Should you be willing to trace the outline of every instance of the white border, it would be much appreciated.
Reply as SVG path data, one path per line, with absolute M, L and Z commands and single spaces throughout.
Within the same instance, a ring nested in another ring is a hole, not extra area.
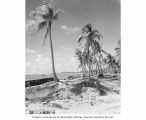
M 1 24 L 0 29 L 1 36 L 0 41 L 0 51 L 1 59 L 0 64 L 1 82 L 0 93 L 1 91 L 0 106 L 0 115 L 1 113 L 0 119 L 5 120 L 9 120 L 13 119 L 18 120 L 28 119 L 25 115 L 24 97 L 25 95 L 24 81 L 25 67 L 24 68 L 25 58 L 25 30 L 24 32 L 25 24 L 25 0 L 12 0 L 6 1 L 2 0 L 1 3 L 0 12 L 1 10 L 0 21 Z M 145 93 L 145 69 L 146 65 L 145 64 L 145 50 L 146 46 L 145 41 L 146 41 L 145 36 L 146 35 L 145 30 L 146 23 L 145 14 L 145 8 L 146 3 L 145 0 L 122 0 L 122 42 L 122 113 L 120 118 L 115 120 L 145 120 L 145 102 L 146 104 Z

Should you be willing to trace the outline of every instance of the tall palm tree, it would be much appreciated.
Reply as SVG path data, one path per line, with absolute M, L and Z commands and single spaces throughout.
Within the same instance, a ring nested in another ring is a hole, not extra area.
M 91 72 L 91 64 L 90 60 L 92 56 L 91 57 L 92 53 L 94 56 L 99 53 L 100 46 L 100 42 L 99 44 L 101 38 L 103 37 L 99 32 L 98 30 L 92 28 L 92 25 L 89 23 L 85 25 L 82 29 L 82 33 L 79 38 L 78 41 L 81 51 L 87 54 L 88 58 L 88 64 L 89 76 L 90 78 Z
M 52 69 L 53 77 L 55 82 L 58 82 L 59 81 L 56 75 L 54 62 L 53 47 L 51 33 L 51 29 L 53 21 L 57 20 L 58 18 L 59 13 L 63 10 L 57 9 L 59 10 L 55 10 L 53 5 L 51 1 L 47 2 L 43 2 L 43 5 L 42 5 L 38 7 L 37 7 L 35 11 L 31 11 L 30 14 L 30 15 L 32 18 L 33 19 L 28 21 L 28 26 L 27 26 L 29 31 L 31 32 L 40 31 L 41 29 L 45 29 L 46 30 L 44 38 L 43 45 L 44 46 L 47 36 L 49 35 L 50 45 L 51 53 Z

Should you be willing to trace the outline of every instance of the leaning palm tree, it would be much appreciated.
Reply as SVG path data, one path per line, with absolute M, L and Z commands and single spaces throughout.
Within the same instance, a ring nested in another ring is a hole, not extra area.
M 33 19 L 28 21 L 28 26 L 27 24 L 28 31 L 32 32 L 41 31 L 39 30 L 44 29 L 46 30 L 44 38 L 43 45 L 44 46 L 47 36 L 49 35 L 50 45 L 51 53 L 52 69 L 53 77 L 55 82 L 58 82 L 59 81 L 56 75 L 54 62 L 53 47 L 51 33 L 51 29 L 53 21 L 57 20 L 59 13 L 63 10 L 57 9 L 59 10 L 55 10 L 53 5 L 51 1 L 47 2 L 43 2 L 43 6 L 42 4 L 41 6 L 37 7 L 35 11 L 31 11 L 30 14 L 30 15 L 32 18 Z
M 82 52 L 87 54 L 88 58 L 88 64 L 89 76 L 90 78 L 91 72 L 91 63 L 90 61 L 92 57 L 93 54 L 94 56 L 100 52 L 100 40 L 103 36 L 100 34 L 98 30 L 94 29 L 93 29 L 91 24 L 86 24 L 82 29 L 82 33 L 79 38 L 78 41 L 80 48 Z

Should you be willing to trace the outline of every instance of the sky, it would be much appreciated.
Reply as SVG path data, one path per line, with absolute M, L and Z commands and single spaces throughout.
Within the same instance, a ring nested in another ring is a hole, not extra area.
M 56 72 L 74 72 L 79 71 L 78 66 L 78 62 L 75 57 L 75 49 L 78 48 L 78 42 L 77 44 L 78 37 L 81 33 L 81 29 L 85 24 L 90 23 L 92 24 L 93 28 L 94 28 L 98 29 L 101 34 L 103 35 L 103 39 L 101 39 L 102 47 L 104 50 L 112 54 L 113 55 L 115 55 L 114 47 L 115 48 L 117 44 L 117 42 L 120 38 L 120 23 L 121 18 L 120 7 L 121 7 L 120 0 L 55 0 L 55 8 L 58 9 L 63 9 L 64 13 L 60 13 L 58 20 L 53 23 L 52 26 L 52 36 L 54 52 L 55 66 Z M 51 68 L 50 49 L 49 42 L 49 38 L 48 38 L 44 47 L 42 47 L 43 39 L 45 32 L 43 29 L 42 31 L 31 34 L 26 31 L 26 67 L 26 74 L 46 74 L 51 73 L 52 69 Z M 26 0 L 26 22 L 28 21 L 27 20 L 31 19 L 29 15 L 30 11 L 35 10 L 35 8 L 41 5 L 43 0 Z

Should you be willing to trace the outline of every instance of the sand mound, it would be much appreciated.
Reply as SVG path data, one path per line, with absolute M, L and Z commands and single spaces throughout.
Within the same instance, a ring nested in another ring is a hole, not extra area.
M 50 82 L 41 85 L 35 86 L 30 87 L 26 88 L 26 111 L 34 109 L 37 110 L 51 109 L 51 111 L 53 111 L 61 113 L 78 113 L 82 111 L 82 113 L 86 113 L 90 111 L 85 111 L 91 109 L 93 113 L 119 113 L 120 111 L 120 94 L 119 96 L 120 86 L 119 81 L 109 81 L 111 82 L 104 80 L 103 82 L 101 81 L 96 81 L 92 79 L 88 80 L 76 79 L 75 80 L 59 82 L 60 83 Z

